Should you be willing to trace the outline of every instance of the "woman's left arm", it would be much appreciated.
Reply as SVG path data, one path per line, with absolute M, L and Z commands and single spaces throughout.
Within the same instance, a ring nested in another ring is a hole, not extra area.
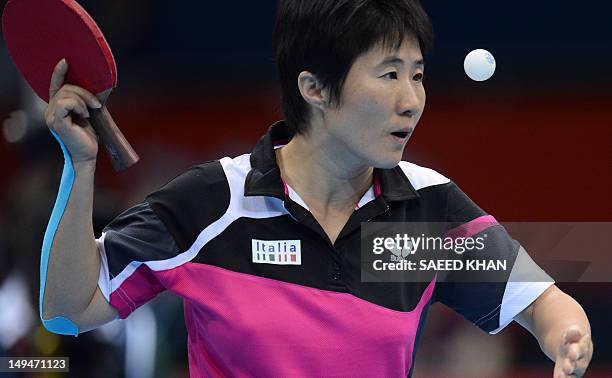
M 587 317 L 582 307 L 570 296 L 561 291 L 556 285 L 552 285 L 531 304 L 514 318 L 520 324 L 534 335 L 538 341 L 542 350 L 555 364 L 553 378 L 582 377 L 592 357 L 593 351 L 593 344 L 591 338 L 591 328 Z

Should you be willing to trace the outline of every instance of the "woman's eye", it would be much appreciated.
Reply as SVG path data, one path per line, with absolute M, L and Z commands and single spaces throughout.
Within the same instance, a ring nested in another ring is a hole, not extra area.
M 417 81 L 422 81 L 424 77 L 424 74 L 422 73 L 418 73 L 414 75 L 414 80 Z
M 386 77 L 392 79 L 397 79 L 397 72 L 393 71 L 391 72 L 389 72 L 383 75 L 383 77 Z

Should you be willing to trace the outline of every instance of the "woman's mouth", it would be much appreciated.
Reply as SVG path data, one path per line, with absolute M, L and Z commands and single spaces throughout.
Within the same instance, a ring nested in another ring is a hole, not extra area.
M 398 131 L 396 132 L 392 132 L 391 134 L 396 137 L 403 139 L 405 139 L 408 135 L 409 133 L 406 131 Z

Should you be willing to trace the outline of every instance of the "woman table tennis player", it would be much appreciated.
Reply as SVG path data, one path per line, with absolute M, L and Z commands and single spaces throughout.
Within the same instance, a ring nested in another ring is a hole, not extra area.
M 191 168 L 114 219 L 95 240 L 92 225 L 92 204 L 98 141 L 87 120 L 88 109 L 101 106 L 92 94 L 80 88 L 62 84 L 70 63 L 60 62 L 54 70 L 45 120 L 62 146 L 66 162 L 59 195 L 68 199 L 55 233 L 47 266 L 42 266 L 46 284 L 42 318 L 49 331 L 77 335 L 129 314 L 162 291 L 169 290 L 183 298 L 188 338 L 191 376 L 411 376 L 418 342 L 429 305 L 442 302 L 491 335 L 515 320 L 536 337 L 544 353 L 554 362 L 554 377 L 578 377 L 584 374 L 593 352 L 588 319 L 578 303 L 555 286 L 553 282 L 491 216 L 474 204 L 451 180 L 432 170 L 401 160 L 403 151 L 425 107 L 423 52 L 430 47 L 432 36 L 430 21 L 418 2 L 410 0 L 280 0 L 273 39 L 280 80 L 285 120 L 273 124 L 249 154 L 208 162 Z M 507 283 L 397 282 L 362 282 L 360 278 L 360 231 L 362 222 L 413 222 L 418 221 L 451 221 L 466 233 L 487 231 L 495 255 L 514 261 Z M 511 277 L 533 271 L 533 282 L 513 281 Z M 65 184 L 66 175 L 73 174 L 74 181 Z

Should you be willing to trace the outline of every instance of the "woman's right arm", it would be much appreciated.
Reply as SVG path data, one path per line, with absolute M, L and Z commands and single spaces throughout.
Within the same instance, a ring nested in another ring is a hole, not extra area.
M 76 326 L 79 333 L 98 327 L 116 318 L 118 313 L 106 300 L 98 287 L 98 282 L 101 260 L 94 236 L 92 222 L 94 178 L 98 145 L 97 136 L 87 119 L 89 115 L 88 108 L 98 108 L 102 105 L 94 95 L 79 87 L 63 84 L 68 67 L 66 61 L 61 61 L 55 68 L 51 79 L 49 104 L 45 112 L 45 120 L 48 126 L 65 147 L 65 158 L 71 163 L 74 179 L 71 186 L 65 188 L 68 198 L 56 229 L 46 231 L 54 233 L 50 244 L 47 267 L 40 265 L 46 271 L 41 309 L 43 321 L 58 317 L 66 318 Z

